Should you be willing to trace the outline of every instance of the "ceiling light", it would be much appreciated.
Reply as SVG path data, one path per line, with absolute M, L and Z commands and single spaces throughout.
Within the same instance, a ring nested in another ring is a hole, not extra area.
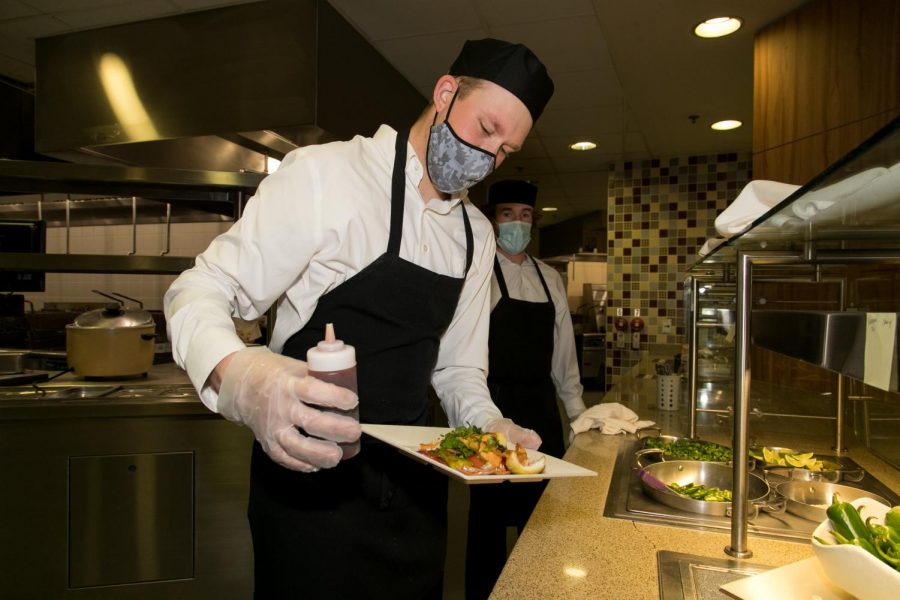
M 735 32 L 742 26 L 742 19 L 735 17 L 715 17 L 702 22 L 695 26 L 694 30 L 694 34 L 702 38 L 715 38 L 725 36 Z
M 582 151 L 592 150 L 597 147 L 595 143 L 588 141 L 580 141 L 570 145 L 571 150 Z
M 557 207 L 549 206 L 545 207 L 544 206 L 541 210 L 544 212 L 555 212 L 559 209 Z
M 710 127 L 713 129 L 719 131 L 724 131 L 738 128 L 742 126 L 742 122 L 738 120 L 723 120 L 713 123 Z

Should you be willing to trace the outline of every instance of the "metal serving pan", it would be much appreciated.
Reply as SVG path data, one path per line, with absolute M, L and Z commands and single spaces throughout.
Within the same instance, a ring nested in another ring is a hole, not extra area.
M 786 500 L 786 511 L 802 518 L 818 522 L 824 521 L 827 517 L 826 509 L 832 502 L 833 494 L 837 493 L 842 501 L 852 501 L 862 497 L 868 497 L 889 506 L 890 502 L 875 494 L 858 488 L 824 481 L 808 481 L 792 480 L 775 485 L 776 494 Z
M 667 444 L 671 444 L 679 442 L 689 442 L 702 444 L 706 444 L 723 448 L 729 448 L 724 445 L 700 439 L 658 434 L 654 435 L 644 435 L 643 431 L 638 433 L 638 438 L 641 443 L 642 450 L 637 451 L 642 454 L 645 449 L 648 454 L 652 452 L 657 452 L 658 456 L 647 456 L 651 461 L 678 460 L 693 460 L 689 458 L 667 457 L 662 449 L 654 447 L 648 446 L 649 440 L 658 439 Z M 709 461 L 712 462 L 720 462 L 718 461 Z
M 732 467 L 721 463 L 701 461 L 689 461 L 673 460 L 646 465 L 642 463 L 642 456 L 637 455 L 637 470 L 643 471 L 667 486 L 673 483 L 684 485 L 691 483 L 731 490 L 733 489 Z M 657 489 L 639 474 L 643 491 L 653 499 L 674 508 L 694 513 L 713 516 L 730 516 L 732 503 L 728 502 L 708 502 L 687 497 L 666 489 Z M 784 512 L 784 501 L 769 501 L 771 489 L 768 483 L 760 476 L 749 473 L 749 487 L 750 519 L 755 518 L 761 508 L 769 512 Z
M 823 471 L 812 471 L 806 468 L 767 463 L 761 458 L 763 455 L 762 446 L 753 446 L 749 450 L 751 457 L 756 459 L 759 467 L 766 475 L 771 474 L 783 476 L 793 480 L 814 481 L 822 481 L 836 483 L 842 481 L 855 483 L 861 481 L 865 475 L 865 471 L 857 467 L 849 467 L 838 462 L 819 458 L 823 463 Z M 771 450 L 778 452 L 786 452 L 801 453 L 794 449 L 782 447 L 765 446 Z

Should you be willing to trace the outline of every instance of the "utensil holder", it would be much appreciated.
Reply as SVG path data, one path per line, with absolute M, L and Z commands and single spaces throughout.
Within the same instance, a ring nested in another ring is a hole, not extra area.
M 681 383 L 681 379 L 680 375 L 657 375 L 657 391 L 658 409 L 668 411 L 677 411 L 680 407 Z

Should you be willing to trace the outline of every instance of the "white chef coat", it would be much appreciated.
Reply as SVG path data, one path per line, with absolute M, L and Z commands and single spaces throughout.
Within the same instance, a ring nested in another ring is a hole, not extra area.
M 197 259 L 194 267 L 182 273 L 166 293 L 164 303 L 174 359 L 188 374 L 205 404 L 216 411 L 217 393 L 205 383 L 213 368 L 227 355 L 245 347 L 236 334 L 231 316 L 254 320 L 277 301 L 277 317 L 269 348 L 277 352 L 311 317 L 321 296 L 356 274 L 386 251 L 390 232 L 391 180 L 396 132 L 383 124 L 372 138 L 358 136 L 349 141 L 300 148 L 288 154 L 276 172 L 264 179 L 242 216 L 227 232 L 217 237 Z M 461 278 L 465 270 L 466 242 L 462 211 L 466 204 L 474 236 L 474 256 L 452 320 L 442 338 L 432 382 L 452 427 L 468 423 L 484 427 L 490 419 L 501 416 L 487 389 L 490 287 L 495 243 L 490 223 L 463 195 L 447 201 L 437 198 L 424 201 L 417 188 L 425 172 L 411 145 L 407 145 L 406 189 L 400 257 L 437 273 Z M 341 323 L 335 323 L 336 335 L 341 338 Z
M 498 251 L 497 256 L 509 294 L 512 299 L 534 302 L 546 302 L 547 297 L 534 266 L 534 261 L 538 265 L 549 290 L 555 311 L 554 343 L 551 366 L 551 376 L 558 396 L 563 403 L 568 416 L 571 420 L 584 411 L 583 392 L 577 360 L 573 326 L 568 309 L 567 293 L 561 277 L 557 271 L 545 263 L 527 256 L 521 265 L 510 260 Z M 495 307 L 502 296 L 496 277 L 491 277 L 491 310 Z

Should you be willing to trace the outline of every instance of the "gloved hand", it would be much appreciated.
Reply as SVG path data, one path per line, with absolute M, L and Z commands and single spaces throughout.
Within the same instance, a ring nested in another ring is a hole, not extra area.
M 226 418 L 249 427 L 268 455 L 279 464 L 295 471 L 312 472 L 336 466 L 344 454 L 338 442 L 346 443 L 358 440 L 361 434 L 360 424 L 354 418 L 325 411 L 326 407 L 347 410 L 357 407 L 358 398 L 352 391 L 308 376 L 306 362 L 271 352 L 266 347 L 253 347 L 241 350 L 231 356 L 220 385 L 217 410 Z M 319 439 L 304 436 L 296 427 L 302 428 L 304 432 Z
M 533 430 L 524 428 L 517 425 L 510 419 L 506 418 L 495 418 L 487 423 L 484 430 L 490 432 L 498 432 L 503 434 L 511 444 L 517 443 L 528 449 L 536 449 L 541 445 L 542 441 L 539 435 Z

